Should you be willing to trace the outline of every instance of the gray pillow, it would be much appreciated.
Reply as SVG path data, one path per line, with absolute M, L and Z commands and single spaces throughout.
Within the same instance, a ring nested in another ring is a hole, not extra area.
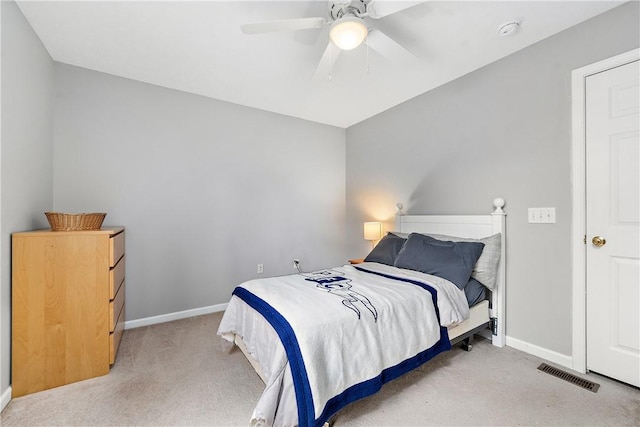
M 416 233 L 411 233 L 397 257 L 395 262 L 395 266 L 434 275 L 446 279 L 455 284 L 458 288 L 463 289 L 468 282 L 474 267 L 483 250 L 484 244 L 479 242 L 461 242 L 443 241 L 424 235 Z
M 394 265 L 397 256 L 405 243 L 406 239 L 390 233 L 384 236 L 371 252 L 368 254 L 364 260 L 366 262 L 375 262 L 392 266 Z
M 501 233 L 499 233 L 479 239 L 428 233 L 420 233 L 440 240 L 458 242 L 479 242 L 485 244 L 482 254 L 476 264 L 472 273 L 472 277 L 481 282 L 483 285 L 492 290 L 496 287 L 498 267 L 501 255 Z M 399 237 L 408 237 L 407 233 L 392 232 Z
M 479 242 L 484 244 L 484 248 L 482 253 L 475 266 L 471 276 L 488 288 L 492 290 L 496 287 L 497 274 L 501 253 L 501 233 L 479 239 L 467 238 L 453 236 L 433 234 L 428 235 L 439 240 L 446 240 L 456 242 Z

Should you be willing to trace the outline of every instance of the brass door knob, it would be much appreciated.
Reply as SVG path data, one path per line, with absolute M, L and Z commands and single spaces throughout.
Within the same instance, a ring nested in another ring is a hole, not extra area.
M 601 247 L 605 245 L 607 240 L 599 236 L 596 236 L 592 238 L 592 244 L 597 247 Z

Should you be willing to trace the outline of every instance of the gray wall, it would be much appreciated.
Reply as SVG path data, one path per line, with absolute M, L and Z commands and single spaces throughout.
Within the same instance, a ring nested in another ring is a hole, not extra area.
M 10 232 L 47 226 L 42 211 L 108 211 L 107 223 L 127 225 L 127 316 L 129 320 L 224 303 L 235 284 L 256 276 L 256 263 L 264 263 L 266 276 L 291 273 L 291 258 L 301 258 L 303 267 L 310 269 L 340 264 L 348 257 L 363 256 L 370 246 L 362 238 L 362 221 L 392 219 L 395 202 L 402 201 L 411 213 L 484 213 L 490 211 L 492 198 L 500 195 L 508 200 L 508 336 L 570 355 L 571 324 L 570 209 L 570 70 L 639 46 L 637 2 L 630 3 L 348 129 L 343 130 L 114 77 L 53 62 L 13 2 L 2 1 L 2 14 L 0 210 L 0 394 L 8 389 L 10 373 Z M 554 225 L 527 225 L 526 208 L 533 206 L 557 206 L 558 222 Z M 546 316 L 538 317 L 538 306 L 545 307 Z
M 2 11 L 1 28 L 2 62 L 2 98 L 1 114 L 0 213 L 1 222 L 0 245 L 0 395 L 7 392 L 10 382 L 10 328 L 11 284 L 10 240 L 12 232 L 44 227 L 47 223 L 43 213 L 52 208 L 52 127 L 53 62 L 14 2 L 2 1 L 0 5 Z
M 364 255 L 369 246 L 362 239 L 361 223 L 366 220 L 391 220 L 397 201 L 403 202 L 409 213 L 449 213 L 480 214 L 491 212 L 493 198 L 500 196 L 506 199 L 508 239 L 507 248 L 507 336 L 565 355 L 571 355 L 571 324 L 572 306 L 570 149 L 571 145 L 571 70 L 638 47 L 640 43 L 638 2 L 631 2 L 474 72 L 349 128 L 347 132 L 347 211 L 348 249 L 351 256 Z M 556 206 L 558 223 L 547 225 L 527 223 L 527 207 Z
M 75 212 L 100 211 L 108 213 L 105 224 L 126 225 L 127 287 L 126 318 L 132 320 L 229 302 L 232 289 L 242 281 L 256 277 L 257 263 L 264 263 L 264 276 L 293 273 L 292 259 L 300 257 L 304 270 L 342 264 L 345 260 L 345 130 L 266 112 L 66 65 L 55 64 L 56 84 L 54 146 L 54 210 Z

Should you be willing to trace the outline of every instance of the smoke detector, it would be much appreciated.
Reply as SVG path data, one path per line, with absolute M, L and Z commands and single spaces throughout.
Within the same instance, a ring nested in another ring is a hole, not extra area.
M 519 27 L 520 26 L 520 22 L 516 20 L 515 20 L 502 24 L 498 29 L 498 34 L 501 36 L 509 36 L 515 33 Z

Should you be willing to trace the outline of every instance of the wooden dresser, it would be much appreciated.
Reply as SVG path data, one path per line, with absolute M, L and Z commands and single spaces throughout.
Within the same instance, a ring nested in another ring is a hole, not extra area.
M 12 396 L 15 397 L 106 374 L 114 362 L 124 328 L 125 284 L 125 236 L 124 227 L 104 227 L 95 231 L 54 231 L 45 230 L 14 233 L 12 237 Z

